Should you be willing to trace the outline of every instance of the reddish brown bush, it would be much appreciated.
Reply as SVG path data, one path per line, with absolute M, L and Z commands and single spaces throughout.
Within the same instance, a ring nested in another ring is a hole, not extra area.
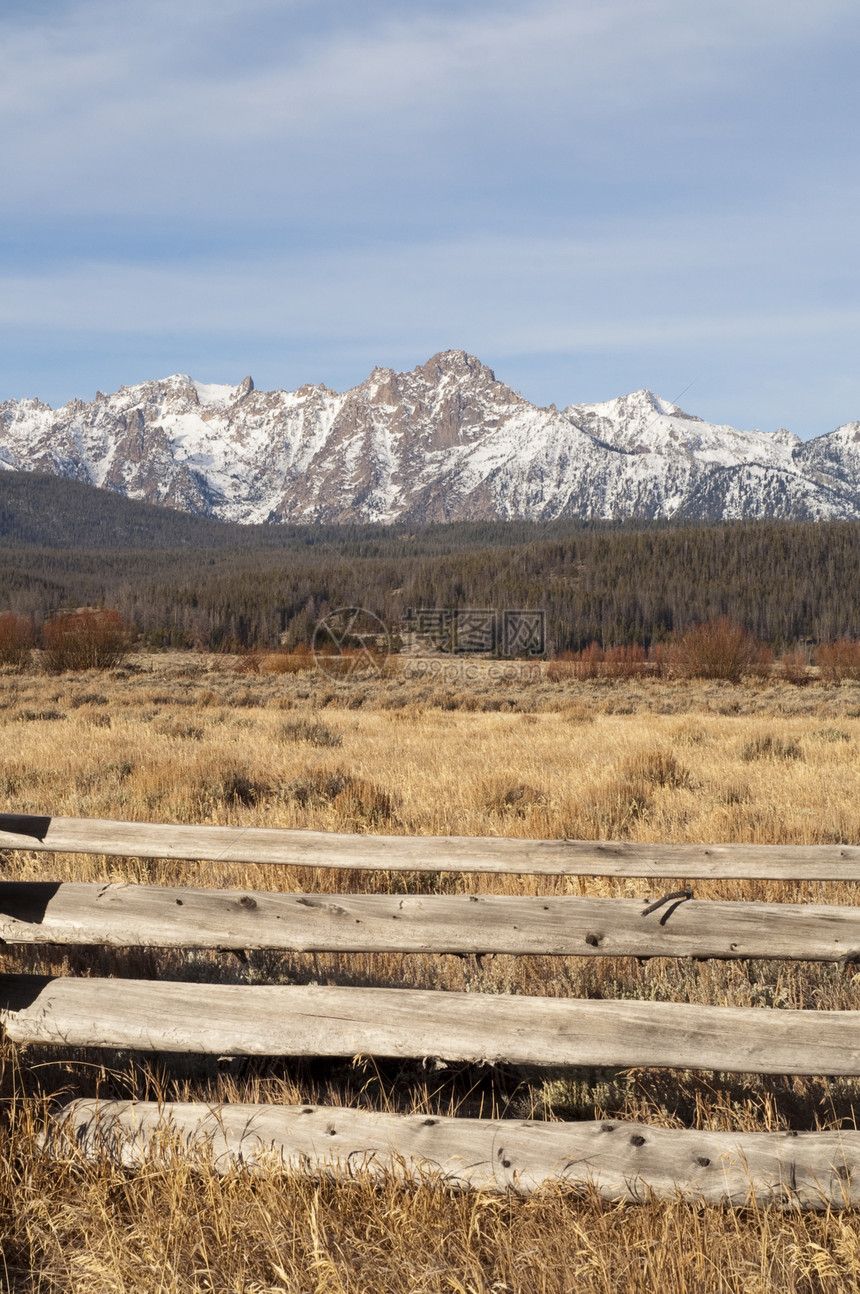
M 820 645 L 816 650 L 816 659 L 822 679 L 831 682 L 840 682 L 846 679 L 855 680 L 860 678 L 860 642 L 844 639 L 839 641 Z
M 84 608 L 73 612 L 60 614 L 45 622 L 41 630 L 42 662 L 49 672 L 58 673 L 68 670 L 104 669 L 114 667 L 122 663 L 128 654 L 133 638 L 132 630 L 116 610 L 101 608 Z
M 737 683 L 744 675 L 768 673 L 773 654 L 747 630 L 726 616 L 691 627 L 677 643 L 673 656 L 674 669 L 684 677 L 723 680 Z
M 293 653 L 279 652 L 264 655 L 259 662 L 259 670 L 264 673 L 277 675 L 299 673 L 313 670 L 317 667 L 313 655 L 306 649 L 302 651 L 298 649 Z
M 801 650 L 784 653 L 781 661 L 782 671 L 782 676 L 787 683 L 797 686 L 805 686 L 810 680 L 809 664 L 805 655 Z
M 614 647 L 603 649 L 596 643 L 592 643 L 580 652 L 565 652 L 548 663 L 545 676 L 552 681 L 563 681 L 567 679 L 584 680 L 602 678 L 619 680 L 639 677 L 659 672 L 657 660 L 650 660 L 645 648 L 639 645 Z
M 652 667 L 649 662 L 645 648 L 638 645 L 611 648 L 606 650 L 602 667 L 602 676 L 617 679 L 626 679 L 638 677 L 653 672 Z
M 33 623 L 28 617 L 9 612 L 0 614 L 0 664 L 19 670 L 23 669 L 29 662 L 35 639 Z

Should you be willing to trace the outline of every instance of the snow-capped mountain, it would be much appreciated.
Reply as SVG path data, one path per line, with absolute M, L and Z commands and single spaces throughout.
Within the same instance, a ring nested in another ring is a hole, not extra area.
M 446 351 L 406 374 L 377 368 L 364 383 L 342 394 L 318 385 L 291 391 L 258 392 L 249 376 L 237 386 L 204 384 L 182 375 L 148 382 L 54 410 L 34 399 L 0 403 L 0 467 L 70 477 L 154 503 L 240 522 L 435 521 L 490 518 L 635 517 L 848 519 L 860 517 L 860 423 L 852 423 L 806 444 L 786 430 L 765 433 L 709 424 L 645 390 L 600 404 L 537 408 L 497 380 L 492 371 L 462 351 Z

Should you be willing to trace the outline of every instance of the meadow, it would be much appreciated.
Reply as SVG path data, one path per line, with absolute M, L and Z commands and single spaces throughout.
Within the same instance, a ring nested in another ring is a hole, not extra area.
M 812 844 L 860 841 L 860 684 L 762 677 L 737 684 L 660 678 L 576 679 L 527 662 L 402 661 L 375 676 L 333 680 L 310 668 L 281 673 L 264 659 L 168 652 L 134 655 L 119 669 L 53 675 L 26 672 L 0 675 L 0 810 L 159 821 L 286 826 L 361 832 Z M 251 1294 L 383 1291 L 436 1294 L 560 1294 L 564 1291 L 847 1291 L 860 1289 L 860 1225 L 855 1214 L 716 1208 L 675 1201 L 620 1206 L 552 1187 L 527 1200 L 455 1192 L 432 1178 L 410 1187 L 362 1177 L 338 1183 L 284 1175 L 217 1174 L 205 1158 L 169 1148 L 138 1172 L 84 1159 L 73 1145 L 47 1156 L 38 1139 L 57 1103 L 79 1096 L 361 1104 L 367 1108 L 521 1118 L 633 1118 L 664 1125 L 750 1130 L 856 1127 L 860 1080 L 655 1071 L 548 1071 L 376 1061 L 312 1062 L 163 1058 L 4 1045 L 2 1050 L 0 1172 L 1 1282 L 12 1291 L 234 1291 Z M 748 1006 L 859 1009 L 860 978 L 855 967 L 803 962 L 710 962 L 592 958 L 86 950 L 0 947 L 1 970 L 272 983 L 376 984 L 558 996 L 633 997 Z M 381 889 L 658 896 L 661 881 L 367 873 L 32 853 L 1 854 L 3 880 L 107 880 L 296 891 Z M 696 897 L 860 904 L 858 884 L 698 882 Z

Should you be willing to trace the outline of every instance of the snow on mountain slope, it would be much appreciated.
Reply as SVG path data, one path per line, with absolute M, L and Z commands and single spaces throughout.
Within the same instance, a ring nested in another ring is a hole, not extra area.
M 668 459 L 679 460 L 692 457 L 701 462 L 730 466 L 743 462 L 758 462 L 780 467 L 790 467 L 793 450 L 802 442 L 783 429 L 776 433 L 737 430 L 729 426 L 709 424 L 648 391 L 638 391 L 629 395 L 600 404 L 569 406 L 564 412 L 571 420 L 594 436 L 628 453 L 656 453 Z
M 340 395 L 323 386 L 304 386 L 293 392 L 258 392 L 249 377 L 236 386 L 199 383 L 183 375 L 147 382 L 54 410 L 34 399 L 0 404 L 0 467 L 72 477 L 147 501 L 242 522 L 436 521 L 498 517 L 769 517 L 860 517 L 860 422 L 804 445 L 787 431 L 764 433 L 708 424 L 646 390 L 596 405 L 572 405 L 563 411 L 535 407 L 496 379 L 492 371 L 462 351 L 447 351 L 406 374 L 378 368 L 360 385 Z

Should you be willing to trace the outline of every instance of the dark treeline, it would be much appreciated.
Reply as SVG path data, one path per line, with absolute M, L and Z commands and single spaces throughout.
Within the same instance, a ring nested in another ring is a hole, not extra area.
M 613 523 L 567 520 L 544 523 L 524 521 L 495 521 L 441 524 L 418 528 L 409 525 L 385 526 L 358 523 L 346 525 L 237 524 L 192 515 L 138 501 L 76 481 L 41 474 L 0 471 L 0 541 L 5 546 L 81 550 L 265 549 L 291 552 L 296 546 L 307 549 L 348 541 L 361 556 L 391 555 L 398 540 L 405 544 L 404 552 L 437 555 L 465 548 L 503 546 L 530 542 L 537 538 L 561 537 L 584 529 L 613 527 Z
M 604 646 L 658 643 L 698 622 L 726 614 L 778 648 L 860 635 L 860 523 L 736 523 L 712 526 L 499 522 L 413 528 L 404 526 L 240 527 L 133 503 L 87 486 L 7 473 L 0 482 L 0 609 L 26 614 L 39 623 L 62 608 L 101 604 L 117 608 L 153 644 L 230 648 L 310 642 L 318 619 L 343 605 L 362 605 L 397 630 L 408 607 L 544 608 L 550 651 L 577 650 L 594 641 Z

